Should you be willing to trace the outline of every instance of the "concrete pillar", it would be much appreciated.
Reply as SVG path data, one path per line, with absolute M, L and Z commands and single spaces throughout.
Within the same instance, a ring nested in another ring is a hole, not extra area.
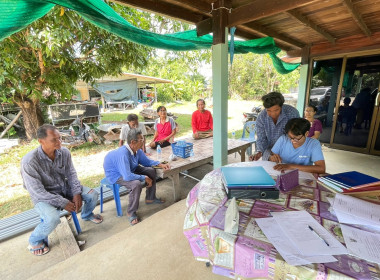
M 212 64 L 213 86 L 213 116 L 214 124 L 213 129 L 214 133 L 213 142 L 213 163 L 215 169 L 220 167 L 228 163 L 227 152 L 227 147 L 228 138 L 227 131 L 228 109 L 228 43 L 213 45 L 212 48 Z M 228 33 L 227 28 L 226 29 L 226 38 Z M 228 42 L 227 38 L 225 42 Z
M 307 99 L 306 101 L 307 85 L 308 81 L 309 65 L 307 64 L 302 64 L 300 68 L 300 74 L 299 87 L 297 105 L 297 110 L 298 110 L 301 117 L 303 116 L 303 114 L 305 103 L 307 104 L 309 103 Z

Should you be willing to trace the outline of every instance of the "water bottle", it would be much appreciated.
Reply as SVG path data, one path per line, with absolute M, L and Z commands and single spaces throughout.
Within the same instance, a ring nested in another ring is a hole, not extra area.
M 236 135 L 236 134 L 235 130 L 232 130 L 231 135 L 232 135 L 232 139 L 235 139 Z
M 192 161 L 194 160 L 194 149 L 191 149 L 189 156 L 189 160 Z
M 161 162 L 162 158 L 162 149 L 160 145 L 157 145 L 157 161 Z

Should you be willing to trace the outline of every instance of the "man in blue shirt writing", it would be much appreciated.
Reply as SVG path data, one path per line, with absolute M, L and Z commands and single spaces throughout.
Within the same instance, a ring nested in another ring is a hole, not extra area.
M 320 143 L 317 139 L 307 137 L 310 129 L 310 123 L 308 120 L 301 118 L 295 118 L 288 121 L 285 127 L 285 134 L 280 137 L 272 148 L 272 154 L 268 159 L 277 163 L 273 168 L 281 171 L 284 170 L 298 169 L 301 171 L 320 174 L 324 174 L 326 169 L 325 162 Z
M 128 218 L 132 226 L 139 222 L 136 212 L 139 206 L 139 199 L 144 183 L 146 186 L 146 204 L 151 204 L 156 203 L 160 204 L 166 202 L 156 197 L 156 174 L 155 169 L 151 166 L 157 166 L 166 170 L 170 169 L 169 164 L 163 164 L 157 161 L 151 160 L 146 156 L 142 150 L 142 146 L 144 142 L 142 131 L 136 128 L 131 128 L 127 135 L 127 144 L 120 147 L 119 148 L 108 153 L 105 158 L 103 167 L 104 167 L 106 177 L 111 184 L 117 183 L 118 184 L 126 187 L 130 191 L 129 198 L 129 203 L 127 213 Z

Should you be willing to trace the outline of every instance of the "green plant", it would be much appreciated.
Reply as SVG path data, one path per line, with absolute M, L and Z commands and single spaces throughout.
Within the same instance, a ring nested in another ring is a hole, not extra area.
M 29 195 L 23 195 L 25 196 L 16 197 L 4 203 L 0 204 L 0 219 L 1 219 L 20 213 L 28 210 L 33 208 L 33 204 Z
M 68 9 L 63 9 L 57 5 L 44 17 L 32 23 L 27 27 L 5 39 L 0 42 L 0 95 L 2 100 L 15 103 L 20 107 L 23 113 L 26 135 L 29 140 L 36 137 L 37 128 L 43 123 L 43 114 L 41 110 L 41 102 L 48 104 L 68 100 L 79 92 L 75 88 L 75 83 L 80 79 L 88 83 L 92 83 L 98 78 L 108 75 L 119 75 L 124 67 L 133 67 L 138 70 L 145 66 L 148 62 L 152 49 L 123 39 L 94 25 L 75 12 Z M 151 19 L 151 15 L 137 10 L 113 3 L 108 4 L 128 20 L 138 23 L 142 29 L 149 29 L 152 25 L 151 21 L 144 18 Z

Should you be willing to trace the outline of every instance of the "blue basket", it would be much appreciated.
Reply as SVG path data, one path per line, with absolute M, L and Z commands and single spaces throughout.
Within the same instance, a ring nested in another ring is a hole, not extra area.
M 179 146 L 178 147 L 177 142 L 175 142 L 171 144 L 172 150 L 174 155 L 179 156 L 177 157 L 185 158 L 189 157 L 191 152 L 193 149 L 193 143 L 190 143 L 186 142 L 186 146 Z

